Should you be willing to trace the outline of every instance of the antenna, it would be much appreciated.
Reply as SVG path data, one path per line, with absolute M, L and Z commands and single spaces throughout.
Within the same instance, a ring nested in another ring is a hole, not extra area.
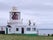
M 29 27 L 31 25 L 31 21 L 29 19 Z

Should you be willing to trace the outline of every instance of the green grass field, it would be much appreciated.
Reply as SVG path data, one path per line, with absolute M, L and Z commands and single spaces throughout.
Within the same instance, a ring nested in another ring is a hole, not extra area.
M 0 40 L 53 40 L 53 37 L 51 36 L 32 36 L 28 35 L 30 36 L 26 35 L 4 35 L 0 34 Z

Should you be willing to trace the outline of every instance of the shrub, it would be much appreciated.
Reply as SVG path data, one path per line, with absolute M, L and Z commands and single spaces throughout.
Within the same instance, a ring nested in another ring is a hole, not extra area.
M 52 37 L 53 35 L 53 34 L 51 35 Z
M 50 36 L 50 34 L 47 35 Z

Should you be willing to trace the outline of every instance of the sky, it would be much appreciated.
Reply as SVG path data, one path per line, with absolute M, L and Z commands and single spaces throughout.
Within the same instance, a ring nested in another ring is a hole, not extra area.
M 35 22 L 39 29 L 40 28 L 53 28 L 53 0 L 0 0 L 0 25 L 6 25 L 8 20 L 9 20 L 9 13 L 12 7 L 15 6 L 16 6 L 21 13 L 21 20 L 23 17 L 23 21 L 27 23 L 29 19 L 30 20 L 33 22 L 31 23 Z

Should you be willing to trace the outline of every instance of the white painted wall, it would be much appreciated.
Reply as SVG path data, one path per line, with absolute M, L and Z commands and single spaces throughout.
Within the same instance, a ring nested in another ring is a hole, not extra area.
M 9 34 L 14 34 L 12 33 L 17 34 L 21 34 L 21 27 L 13 27 L 8 29 L 8 35 Z M 19 31 L 16 31 L 16 28 L 19 28 Z M 9 31 L 9 29 L 11 29 L 11 31 Z
M 8 34 L 12 34 L 13 33 L 18 34 L 22 34 L 22 28 L 24 28 L 24 34 L 37 34 L 37 30 L 33 31 L 32 28 L 36 28 L 37 27 L 29 26 L 18 26 L 14 25 L 12 26 L 11 24 L 12 28 L 9 28 L 8 30 Z M 27 28 L 31 28 L 31 30 L 29 31 L 27 31 Z M 19 28 L 19 31 L 16 31 L 16 28 Z M 9 31 L 9 29 L 11 29 L 11 31 Z
M 37 34 L 37 30 L 33 31 L 32 28 L 37 28 L 33 26 L 27 26 L 25 27 L 24 28 L 24 34 Z M 27 31 L 27 27 L 28 28 L 32 29 L 29 31 Z

